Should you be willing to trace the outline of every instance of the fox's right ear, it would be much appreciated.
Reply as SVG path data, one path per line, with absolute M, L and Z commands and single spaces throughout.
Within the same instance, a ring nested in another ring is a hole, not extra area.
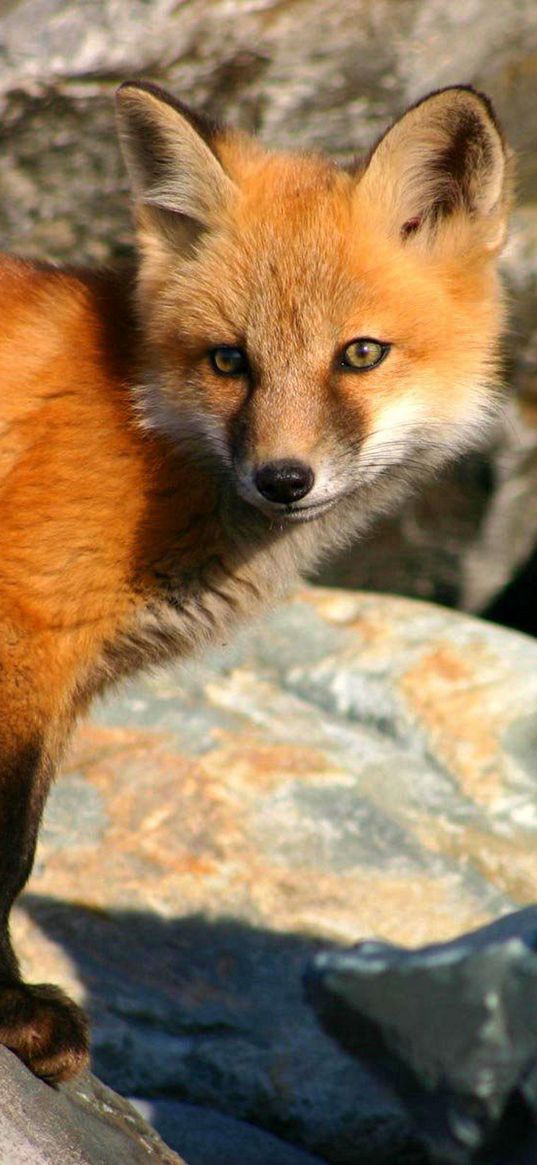
M 175 241 L 190 242 L 213 225 L 234 196 L 235 186 L 224 170 L 215 151 L 214 144 L 218 135 L 218 127 L 207 119 L 194 113 L 155 85 L 136 81 L 124 83 L 117 92 L 117 116 L 120 140 L 137 205 L 147 208 L 156 226 Z
M 433 93 L 409 109 L 387 132 L 376 145 L 360 178 L 360 188 L 391 235 L 426 250 L 444 247 L 466 248 L 474 242 L 490 254 L 498 251 L 504 239 L 510 192 L 510 157 L 490 103 L 486 97 L 469 86 L 453 86 Z

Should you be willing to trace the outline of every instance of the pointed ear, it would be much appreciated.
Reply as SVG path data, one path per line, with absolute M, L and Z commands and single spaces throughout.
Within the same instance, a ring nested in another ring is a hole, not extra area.
M 411 108 L 387 132 L 373 150 L 359 187 L 380 211 L 390 234 L 429 248 L 439 243 L 443 227 L 456 222 L 473 231 L 483 248 L 491 252 L 499 249 L 504 239 L 510 190 L 508 156 L 503 138 L 490 103 L 486 97 L 469 87 L 451 87 L 432 94 Z M 469 232 L 458 230 L 459 245 L 464 245 L 463 236 Z
M 180 235 L 198 236 L 200 232 L 212 226 L 234 195 L 235 186 L 222 167 L 213 147 L 219 128 L 208 119 L 198 116 L 156 86 L 145 82 L 125 82 L 117 92 L 117 116 L 120 140 L 136 202 L 152 209 L 154 222 L 167 234 L 173 233 L 175 226 Z

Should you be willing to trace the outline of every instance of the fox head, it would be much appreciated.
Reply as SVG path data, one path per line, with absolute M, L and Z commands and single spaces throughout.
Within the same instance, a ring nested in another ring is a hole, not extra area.
M 197 115 L 150 83 L 126 82 L 118 92 L 119 130 L 133 189 L 140 250 L 138 302 L 150 373 L 140 395 L 145 422 L 178 443 L 191 438 L 220 462 L 235 490 L 250 506 L 291 523 L 314 518 L 351 494 L 357 503 L 385 478 L 413 479 L 424 466 L 437 465 L 472 444 L 496 401 L 497 349 L 503 311 L 495 264 L 504 239 L 510 186 L 507 151 L 488 99 L 469 87 L 452 87 L 432 94 L 404 113 L 360 163 L 345 169 L 318 155 L 269 152 L 247 134 L 221 127 Z

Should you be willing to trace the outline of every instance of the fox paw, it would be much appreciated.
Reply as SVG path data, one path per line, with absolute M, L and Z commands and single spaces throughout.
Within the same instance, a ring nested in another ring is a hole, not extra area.
M 52 1084 L 67 1080 L 81 1072 L 88 1062 L 89 1027 L 84 1012 L 59 989 L 50 985 L 29 985 L 17 982 L 0 986 L 0 1042 L 17 1055 L 34 1074 Z

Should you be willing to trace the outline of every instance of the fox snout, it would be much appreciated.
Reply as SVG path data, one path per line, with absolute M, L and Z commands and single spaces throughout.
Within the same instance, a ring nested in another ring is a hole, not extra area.
M 326 475 L 320 465 L 315 466 L 297 457 L 280 457 L 264 461 L 235 463 L 236 474 L 235 485 L 240 496 L 251 505 L 260 510 L 270 518 L 282 518 L 288 521 L 303 521 L 311 519 L 332 505 L 337 499 L 339 491 L 327 491 L 322 482 Z
M 283 459 L 268 462 L 261 466 L 254 474 L 254 485 L 263 498 L 272 503 L 288 505 L 300 500 L 310 492 L 313 486 L 315 479 L 312 468 L 301 461 Z

